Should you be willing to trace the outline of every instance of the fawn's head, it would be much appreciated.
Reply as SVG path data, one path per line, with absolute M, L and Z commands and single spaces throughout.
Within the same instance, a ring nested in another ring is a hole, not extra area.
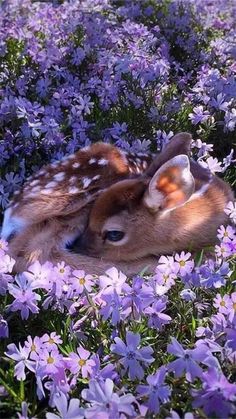
M 186 202 L 190 200 L 192 196 L 200 191 L 204 191 L 204 185 L 209 184 L 210 174 L 196 164 L 191 163 L 191 171 L 189 157 L 191 142 L 191 135 L 184 133 L 174 136 L 163 152 L 159 154 L 143 176 L 136 179 L 123 180 L 111 186 L 98 197 L 91 211 L 88 226 L 84 233 L 74 244 L 74 250 L 79 253 L 83 253 L 91 256 L 100 257 L 114 261 L 123 260 L 130 260 L 143 257 L 152 254 L 156 255 L 161 253 L 176 250 L 173 241 L 178 241 L 183 233 L 183 220 L 178 210 L 184 207 Z M 191 214 L 184 214 L 189 220 L 197 228 L 201 220 L 196 218 L 191 221 Z

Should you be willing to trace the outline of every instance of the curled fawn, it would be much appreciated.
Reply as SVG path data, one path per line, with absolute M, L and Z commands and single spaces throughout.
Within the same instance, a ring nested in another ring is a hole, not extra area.
M 68 248 L 75 238 L 81 235 L 87 224 L 90 209 L 93 202 L 100 193 L 116 182 L 137 176 L 145 170 L 151 162 L 152 156 L 147 154 L 137 153 L 139 154 L 125 153 L 112 145 L 97 143 L 90 147 L 82 149 L 76 153 L 67 157 L 63 161 L 50 164 L 44 167 L 37 173 L 27 180 L 21 189 L 15 193 L 9 206 L 5 211 L 1 237 L 9 242 L 9 253 L 16 260 L 15 271 L 19 272 L 25 270 L 35 259 L 41 262 L 50 261 L 54 263 L 64 261 L 73 267 L 83 269 L 90 273 L 102 273 L 109 267 L 113 266 L 112 262 L 106 262 L 96 259 L 71 253 Z M 118 267 L 128 273 L 134 272 L 150 264 L 151 260 L 148 259 L 137 266 L 130 267 L 124 263 Z
M 156 158 L 144 174 L 135 179 L 128 179 L 117 182 L 99 195 L 92 208 L 87 229 L 74 243 L 73 251 L 82 254 L 114 261 L 131 261 L 153 255 L 170 254 L 175 251 L 186 250 L 193 251 L 215 243 L 217 230 L 220 225 L 227 222 L 227 217 L 224 211 L 227 202 L 233 199 L 233 194 L 229 186 L 222 180 L 189 158 L 190 152 L 191 138 L 189 134 L 183 133 L 174 137 L 163 151 Z

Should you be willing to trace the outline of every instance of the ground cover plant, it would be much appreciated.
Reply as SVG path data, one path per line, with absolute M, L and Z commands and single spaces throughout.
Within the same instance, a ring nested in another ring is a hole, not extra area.
M 55 161 L 95 141 L 111 142 L 127 150 L 156 152 L 178 131 L 190 131 L 193 136 L 193 156 L 203 165 L 235 186 L 236 100 L 236 48 L 235 44 L 236 6 L 234 0 L 213 2 L 209 0 L 180 1 L 170 0 L 96 0 L 37 2 L 26 0 L 7 0 L 0 3 L 0 203 L 2 214 L 14 190 L 20 187 L 27 177 L 49 161 Z M 218 229 L 219 242 L 208 257 L 209 249 L 204 249 L 196 255 L 186 252 L 158 257 L 156 272 L 153 276 L 138 272 L 134 278 L 128 278 L 114 267 L 97 278 L 81 270 L 73 270 L 62 262 L 57 265 L 34 263 L 27 272 L 15 277 L 12 273 L 14 262 L 7 253 L 7 243 L 0 240 L 0 417 L 43 418 L 51 419 L 108 418 L 225 418 L 235 417 L 236 386 L 235 381 L 236 341 L 235 233 L 236 205 L 230 201 L 225 210 L 229 217 L 229 224 Z

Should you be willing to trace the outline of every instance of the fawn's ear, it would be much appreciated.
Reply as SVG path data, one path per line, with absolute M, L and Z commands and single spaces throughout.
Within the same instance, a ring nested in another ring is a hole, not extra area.
M 153 176 L 158 169 L 165 163 L 174 157 L 181 154 L 181 155 L 185 155 L 189 156 L 190 154 L 192 138 L 191 134 L 184 132 L 182 132 L 172 137 L 170 141 L 166 146 L 157 156 L 147 170 L 146 173 L 149 176 Z
M 185 155 L 178 155 L 173 158 L 161 166 L 154 175 L 151 180 L 144 196 L 144 203 L 150 210 L 155 212 L 161 209 L 173 209 L 185 203 L 189 199 L 193 192 L 195 187 L 195 182 L 190 170 L 190 165 L 189 158 Z

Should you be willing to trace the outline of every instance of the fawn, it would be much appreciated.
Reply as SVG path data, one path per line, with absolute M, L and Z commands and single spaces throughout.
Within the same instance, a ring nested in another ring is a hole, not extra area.
M 87 224 L 90 209 L 93 202 L 100 193 L 114 183 L 118 181 L 137 176 L 147 168 L 152 159 L 151 155 L 140 153 L 126 153 L 109 144 L 97 143 L 89 147 L 82 149 L 76 153 L 67 157 L 62 161 L 53 163 L 44 167 L 37 173 L 29 178 L 20 190 L 16 191 L 8 207 L 5 211 L 1 237 L 9 241 L 9 253 L 16 260 L 15 271 L 19 272 L 25 270 L 35 259 L 41 262 L 50 261 L 54 263 L 63 261 L 75 268 L 85 269 L 90 273 L 102 273 L 114 264 L 96 259 L 71 253 L 68 248 L 71 242 L 82 233 Z M 138 270 L 135 264 L 130 268 L 124 263 L 119 267 L 128 273 Z M 140 269 L 149 264 L 151 259 L 147 260 L 139 265 Z
M 74 242 L 73 251 L 78 253 L 113 261 L 114 263 L 122 261 L 131 261 L 154 255 L 169 254 L 175 251 L 186 250 L 194 251 L 215 243 L 217 230 L 220 225 L 227 222 L 227 217 L 224 211 L 226 204 L 233 199 L 233 192 L 225 182 L 189 158 L 191 142 L 191 135 L 183 133 L 174 137 L 167 146 L 156 158 L 143 175 L 135 179 L 128 179 L 117 182 L 109 187 L 98 196 L 91 210 L 88 226 L 81 236 Z

